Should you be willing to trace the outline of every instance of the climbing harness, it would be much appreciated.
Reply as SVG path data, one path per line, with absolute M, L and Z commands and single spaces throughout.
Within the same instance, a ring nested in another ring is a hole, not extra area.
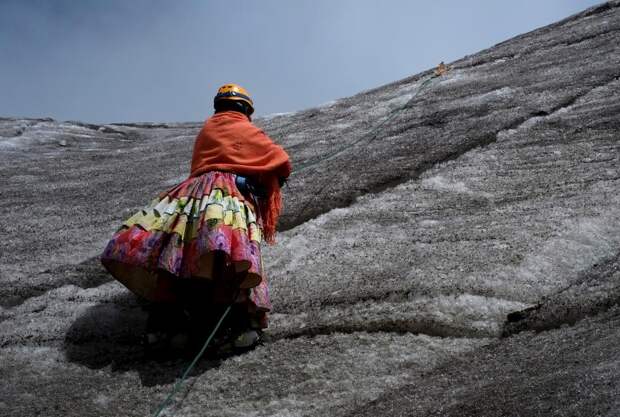
M 251 194 L 258 197 L 266 198 L 268 193 L 266 188 L 258 183 L 255 178 L 247 176 L 237 175 L 235 177 L 235 183 L 239 191 L 244 195 Z

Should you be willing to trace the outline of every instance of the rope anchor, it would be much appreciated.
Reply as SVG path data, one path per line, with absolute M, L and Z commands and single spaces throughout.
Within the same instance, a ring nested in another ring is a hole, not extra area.
M 437 67 L 434 71 L 434 75 L 437 77 L 441 76 L 447 73 L 449 69 L 444 63 L 443 60 Z

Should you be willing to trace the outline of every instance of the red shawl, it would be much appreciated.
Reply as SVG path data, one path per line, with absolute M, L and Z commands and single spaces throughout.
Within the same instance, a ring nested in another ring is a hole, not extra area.
M 277 222 L 282 206 L 280 189 L 278 179 L 289 176 L 292 168 L 287 153 L 270 139 L 264 132 L 250 122 L 247 116 L 233 111 L 228 111 L 215 114 L 206 121 L 195 142 L 192 159 L 190 176 L 197 176 L 212 170 L 232 172 L 243 175 L 254 176 L 268 191 L 268 198 L 259 200 L 259 208 L 262 216 L 265 239 L 269 244 L 274 242 Z

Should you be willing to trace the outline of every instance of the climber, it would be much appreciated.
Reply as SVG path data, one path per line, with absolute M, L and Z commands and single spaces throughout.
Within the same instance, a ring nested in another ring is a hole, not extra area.
M 247 91 L 237 84 L 226 84 L 219 89 L 214 99 L 215 114 L 206 120 L 195 141 L 189 177 L 178 185 L 161 194 L 149 205 L 125 221 L 109 242 L 101 258 L 102 263 L 113 276 L 136 294 L 150 302 L 145 343 L 149 346 L 185 348 L 202 344 L 204 335 L 212 329 L 226 307 L 234 305 L 218 338 L 234 348 L 249 348 L 258 343 L 263 329 L 267 327 L 267 313 L 271 307 L 261 255 L 261 242 L 274 243 L 277 222 L 281 207 L 280 186 L 292 172 L 288 154 L 250 121 L 255 106 Z

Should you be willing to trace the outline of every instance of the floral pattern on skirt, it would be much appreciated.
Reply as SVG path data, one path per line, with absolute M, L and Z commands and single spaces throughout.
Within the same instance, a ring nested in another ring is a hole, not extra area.
M 196 280 L 238 279 L 240 288 L 247 289 L 242 295 L 247 298 L 249 311 L 267 312 L 271 309 L 267 284 L 262 268 L 261 251 L 261 220 L 255 209 L 256 204 L 240 193 L 235 184 L 235 174 L 213 171 L 186 180 L 166 192 L 162 193 L 147 206 L 125 221 L 106 246 L 101 261 L 114 277 L 135 293 L 151 301 L 176 301 L 175 286 L 181 279 Z M 222 264 L 227 272 L 222 274 Z

